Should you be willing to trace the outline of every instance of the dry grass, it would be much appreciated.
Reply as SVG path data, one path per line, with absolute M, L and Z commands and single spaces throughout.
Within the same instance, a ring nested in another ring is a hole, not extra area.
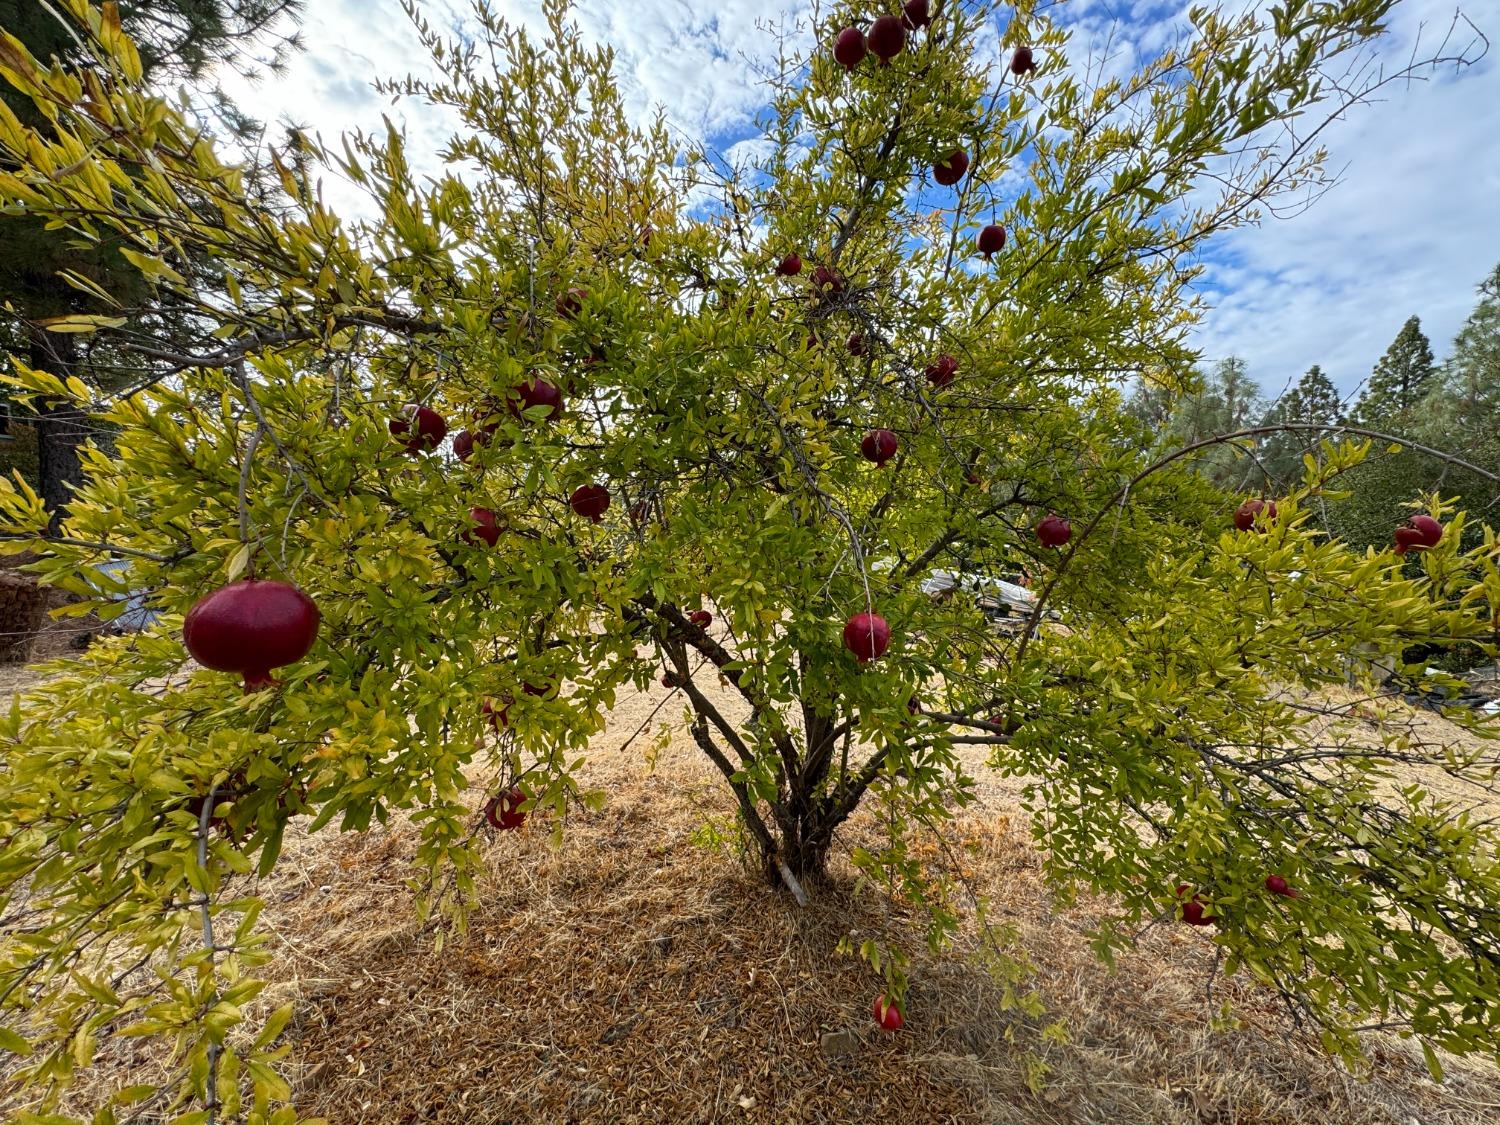
M 917 927 L 880 893 L 853 894 L 852 871 L 838 866 L 804 911 L 748 873 L 730 853 L 691 841 L 706 820 L 729 818 L 732 805 L 679 726 L 675 701 L 657 717 L 674 731 L 651 773 L 641 753 L 648 737 L 620 749 L 665 693 L 623 698 L 587 767 L 586 781 L 611 793 L 603 811 L 573 815 L 563 847 L 553 849 L 541 825 L 489 839 L 486 874 L 469 932 L 439 953 L 415 922 L 405 884 L 415 836 L 405 825 L 359 835 L 290 838 L 278 872 L 262 886 L 275 956 L 266 1003 L 295 1003 L 287 1068 L 302 1110 L 337 1122 L 820 1122 L 880 1118 L 893 1122 L 1381 1122 L 1466 1125 L 1500 1118 L 1500 1074 L 1490 1064 L 1453 1062 L 1447 1083 L 1433 1085 L 1416 1053 L 1397 1040 L 1377 1043 L 1371 1080 L 1356 1081 L 1291 1031 L 1267 995 L 1237 981 L 1217 980 L 1214 997 L 1232 996 L 1242 1026 L 1220 1031 L 1209 1026 L 1212 945 L 1196 930 L 1156 926 L 1112 974 L 1095 962 L 1082 937 L 1101 902 L 1054 912 L 1009 786 L 986 783 L 981 804 L 956 826 L 963 862 L 1001 917 L 1017 925 L 1048 1015 L 1036 1022 L 1000 1011 L 1000 987 L 966 957 L 975 936 L 938 958 L 910 945 Z M 880 983 L 859 961 L 834 953 L 841 934 L 903 939 L 915 958 L 906 1030 L 893 1035 L 876 1032 L 868 1010 Z M 148 1079 L 159 1063 L 135 1045 L 112 1042 L 76 1094 L 80 1109 L 114 1088 Z M 852 1031 L 849 1054 L 824 1054 L 823 1033 Z M 870 822 L 856 818 L 841 841 L 846 846 L 874 834 Z M 1068 1030 L 1065 1043 L 1042 1037 L 1042 1025 L 1058 1019 Z M 1036 1094 L 1026 1080 L 1040 1062 L 1048 1071 Z

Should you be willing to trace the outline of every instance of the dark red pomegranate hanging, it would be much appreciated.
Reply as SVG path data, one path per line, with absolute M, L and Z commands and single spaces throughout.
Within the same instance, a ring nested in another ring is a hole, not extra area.
M 864 457 L 878 466 L 882 466 L 895 455 L 899 447 L 899 440 L 893 432 L 885 429 L 875 429 L 866 434 L 861 443 L 861 452 Z
M 490 825 L 499 830 L 509 831 L 520 828 L 527 818 L 527 813 L 521 809 L 527 798 L 520 786 L 514 786 L 506 792 L 492 797 L 485 807 L 485 816 Z
M 979 234 L 977 242 L 979 251 L 983 254 L 986 260 L 991 260 L 993 254 L 1000 252 L 1004 247 L 1006 240 L 1006 233 L 1003 225 L 991 224 L 984 227 Z
M 570 507 L 579 515 L 585 517 L 596 523 L 600 522 L 605 511 L 610 507 L 611 496 L 607 488 L 594 484 L 588 484 L 575 489 L 570 497 Z
M 962 150 L 954 150 L 945 158 L 935 163 L 933 167 L 933 176 L 935 181 L 942 186 L 954 186 L 962 179 L 969 167 L 969 156 Z
M 549 406 L 548 412 L 542 416 L 542 420 L 552 420 L 559 416 L 563 407 L 563 399 L 560 390 L 551 383 L 541 379 L 532 379 L 513 387 L 507 405 L 509 412 L 515 417 L 524 418 L 523 411 L 536 407 Z
M 447 422 L 438 412 L 428 407 L 413 403 L 404 406 L 400 417 L 391 420 L 388 424 L 389 431 L 393 436 L 403 440 L 406 451 L 413 455 L 436 449 L 448 432 Z
M 489 509 L 481 507 L 472 507 L 469 513 L 472 526 L 463 532 L 462 538 L 467 543 L 477 546 L 481 541 L 491 548 L 497 544 L 501 531 L 496 513 Z
M 901 17 L 887 15 L 879 17 L 873 21 L 867 36 L 868 49 L 881 59 L 881 65 L 886 65 L 903 50 L 906 40 L 906 31 Z
M 1072 531 L 1069 521 L 1054 514 L 1050 514 L 1039 522 L 1036 528 L 1036 535 L 1043 545 L 1050 548 L 1063 546 L 1071 539 Z
M 842 30 L 835 39 L 834 58 L 847 70 L 852 70 L 868 54 L 864 34 L 858 28 L 849 27 Z
M 273 685 L 270 670 L 300 661 L 313 646 L 321 617 L 315 602 L 293 585 L 276 581 L 246 579 L 224 587 L 200 599 L 184 617 L 183 639 L 189 653 L 198 663 L 213 670 L 241 673 L 247 693 Z
M 846 648 L 854 654 L 861 664 L 879 658 L 887 650 L 890 640 L 890 627 L 881 616 L 868 611 L 853 615 L 848 620 L 843 631 L 843 642 Z
M 938 358 L 926 367 L 924 373 L 929 382 L 936 388 L 940 389 L 949 386 L 954 380 L 958 364 L 956 358 L 948 354 L 941 354 Z

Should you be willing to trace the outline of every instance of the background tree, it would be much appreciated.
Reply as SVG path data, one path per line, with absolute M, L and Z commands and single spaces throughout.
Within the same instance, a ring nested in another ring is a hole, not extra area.
M 942 830 L 973 789 L 961 748 L 986 747 L 992 767 L 1020 776 L 1056 901 L 1093 890 L 1117 905 L 1093 939 L 1105 958 L 1151 921 L 1211 920 L 1212 941 L 1352 1058 L 1365 1021 L 1404 1027 L 1432 1049 L 1496 1052 L 1500 917 L 1495 826 L 1421 790 L 1386 784 L 1392 768 L 1443 767 L 1446 793 L 1483 791 L 1496 756 L 1433 746 L 1318 693 L 1345 680 L 1352 646 L 1392 660 L 1415 641 L 1493 643 L 1496 541 L 1460 552 L 1462 517 L 1433 502 L 1451 530 L 1411 565 L 1313 534 L 1299 489 L 1260 532 L 1234 534 L 1222 495 L 1188 468 L 1192 452 L 1143 453 L 1121 390 L 1149 374 L 1184 382 L 1194 362 L 1188 284 L 1205 239 L 1325 180 L 1313 128 L 1280 128 L 1343 113 L 1404 72 L 1352 89 L 1389 6 L 1366 0 L 1261 16 L 1195 10 L 1193 32 L 1125 78 L 1083 78 L 1064 67 L 1067 35 L 1034 11 L 948 5 L 886 65 L 839 66 L 828 45 L 866 10 L 836 5 L 814 51 L 777 78 L 765 162 L 742 177 L 675 151 L 663 126 L 630 127 L 604 53 L 583 51 L 558 2 L 536 40 L 477 5 L 473 31 L 447 39 L 413 14 L 443 77 L 384 86 L 452 108 L 462 125 L 444 154 L 463 169 L 418 182 L 398 133 L 302 155 L 367 187 L 377 217 L 346 226 L 294 177 L 290 212 L 269 210 L 200 132 L 140 85 L 133 48 L 100 13 L 70 0 L 101 64 L 78 75 L 48 72 L 7 39 L 3 75 L 58 120 L 45 134 L 0 118 L 0 143 L 16 165 L 0 195 L 93 240 L 118 239 L 160 294 L 217 327 L 191 347 L 153 349 L 168 376 L 101 412 L 118 431 L 114 456 L 85 451 L 86 479 L 59 534 L 24 486 L 0 489 L 4 533 L 47 581 L 87 593 L 82 574 L 114 554 L 166 615 L 156 632 L 97 644 L 0 717 L 0 891 L 5 894 L 0 1000 L 15 1019 L 4 1040 L 50 1112 L 60 1087 L 117 1028 L 173 1038 L 173 1088 L 206 1118 L 291 1121 L 272 1048 L 289 1009 L 242 1033 L 260 949 L 250 875 L 273 869 L 290 819 L 357 830 L 402 813 L 417 825 L 425 911 L 461 920 L 491 797 L 553 821 L 582 801 L 576 766 L 619 688 L 664 676 L 683 693 L 695 742 L 722 775 L 754 870 L 796 896 L 821 893 L 837 829 L 863 804 L 879 807 L 880 841 L 847 857 L 868 882 L 920 906 L 935 947 L 953 931 L 958 896 L 912 849 L 916 833 Z M 224 640 L 215 672 L 187 664 L 180 614 L 246 573 L 295 583 L 322 612 L 315 644 L 295 661 Z M 997 633 L 972 597 L 932 600 L 921 589 L 936 567 L 1002 571 L 1021 563 L 1037 574 L 1038 602 L 1021 630 Z M 998 18 L 1042 68 L 988 66 L 974 50 Z M 20 362 L 12 386 L 92 407 L 89 388 Z M 969 270 L 977 229 L 993 215 L 1012 235 L 1003 256 Z M 860 948 L 900 1003 L 907 969 L 898 950 Z M 214 261 L 229 300 L 196 287 L 167 256 Z M 427 446 L 410 429 L 442 416 L 459 435 Z M 1330 479 L 1364 454 L 1350 443 L 1323 450 Z M 733 707 L 701 690 L 722 676 Z
M 46 321 L 72 316 L 121 317 L 138 326 L 144 317 L 172 322 L 172 309 L 145 310 L 148 288 L 139 272 L 120 257 L 118 239 L 81 244 L 67 233 L 22 213 L 0 216 L 0 234 L 7 251 L 0 259 L 0 308 L 19 323 L 20 350 L 29 365 L 64 377 L 75 374 L 104 389 L 141 380 L 150 365 L 141 355 L 121 350 L 107 331 L 81 342 L 77 335 L 44 331 Z M 252 73 L 281 70 L 285 55 L 301 45 L 289 22 L 300 10 L 303 0 L 127 0 L 110 6 L 120 26 L 137 43 L 143 80 L 167 88 L 190 82 L 207 95 L 206 104 L 226 135 L 253 146 L 263 127 L 240 110 L 217 86 L 204 87 L 225 66 Z M 36 418 L 37 485 L 58 526 L 71 491 L 80 478 L 77 447 L 91 435 L 93 424 L 71 403 L 41 403 Z M 0 0 L 0 24 L 40 61 L 58 60 L 72 69 L 92 64 L 84 42 L 55 5 L 29 0 Z M 0 88 L 0 99 L 28 127 L 45 131 L 49 123 L 32 101 L 8 87 Z
M 1318 365 L 1314 365 L 1263 415 L 1262 424 L 1269 425 L 1291 422 L 1333 427 L 1341 418 L 1342 402 L 1334 386 Z M 1302 475 L 1304 470 L 1303 455 L 1317 452 L 1321 444 L 1319 434 L 1301 431 L 1286 431 L 1268 436 L 1262 443 L 1258 456 L 1261 466 L 1270 479 L 1268 483 L 1273 491 L 1291 487 Z

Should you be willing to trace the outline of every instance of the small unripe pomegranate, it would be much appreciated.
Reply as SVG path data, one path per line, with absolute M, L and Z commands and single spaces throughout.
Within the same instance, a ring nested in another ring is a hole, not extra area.
M 1006 233 L 1003 225 L 991 224 L 984 227 L 979 234 L 977 242 L 978 248 L 987 261 L 991 259 L 993 254 L 1001 251 L 1004 247 L 1006 239 Z
M 1403 555 L 1410 550 L 1421 551 L 1426 549 L 1424 541 L 1424 533 L 1418 529 L 1407 525 L 1403 525 L 1396 528 L 1394 535 L 1395 545 L 1394 550 L 1396 554 Z
M 927 26 L 931 21 L 928 0 L 907 0 L 903 7 L 903 21 L 906 27 L 911 30 L 917 30 Z
M 1234 514 L 1234 523 L 1237 529 L 1243 531 L 1251 530 L 1261 523 L 1261 530 L 1264 530 L 1264 524 L 1276 518 L 1277 510 L 1274 501 L 1266 502 L 1259 499 L 1250 499 L 1241 504 Z M 1258 520 L 1264 510 L 1264 517 Z
M 876 998 L 873 1007 L 874 1018 L 880 1028 L 885 1031 L 898 1031 L 904 1026 L 904 1020 L 896 1003 L 888 1002 L 883 994 Z
M 605 511 L 610 507 L 611 496 L 607 488 L 593 483 L 576 488 L 571 495 L 569 503 L 574 512 L 596 523 L 600 522 Z
M 835 39 L 834 58 L 847 70 L 852 70 L 868 54 L 864 35 L 858 28 L 849 27 L 842 30 Z
M 688 615 L 688 619 L 689 623 L 699 628 L 705 629 L 711 625 L 713 618 L 712 614 L 705 610 L 695 610 Z
M 492 797 L 485 807 L 485 816 L 490 825 L 499 830 L 508 831 L 520 828 L 526 819 L 527 814 L 522 807 L 528 797 L 518 784 L 502 794 Z
M 542 420 L 551 420 L 560 415 L 563 405 L 562 394 L 556 386 L 542 379 L 531 379 L 512 388 L 506 407 L 513 416 L 524 419 L 523 411 L 536 407 L 547 406 L 549 412 L 542 416 Z
M 1186 902 L 1181 902 L 1182 919 L 1185 923 L 1196 926 L 1207 926 L 1212 924 L 1213 918 L 1206 914 L 1206 908 L 1196 894 L 1192 893 Z M 1181 900 L 1192 892 L 1192 888 L 1187 884 L 1179 884 L 1176 888 L 1177 899 Z
M 574 287 L 569 289 L 556 299 L 556 311 L 559 316 L 570 319 L 578 314 L 582 309 L 583 301 L 587 299 L 589 294 L 587 289 Z
M 861 452 L 864 457 L 878 466 L 882 466 L 895 455 L 899 447 L 899 440 L 893 432 L 885 429 L 875 429 L 866 434 L 861 443 Z
M 956 358 L 948 354 L 942 354 L 926 367 L 924 373 L 929 382 L 935 387 L 940 389 L 949 386 L 954 380 L 958 364 Z
M 885 65 L 904 49 L 906 38 L 906 32 L 902 18 L 888 15 L 875 19 L 871 25 L 868 33 L 867 40 L 870 51 L 881 59 L 881 64 Z
M 1015 48 L 1010 65 L 1011 72 L 1018 77 L 1037 70 L 1037 66 L 1034 60 L 1032 49 L 1025 45 Z
M 942 186 L 954 186 L 962 179 L 969 167 L 969 158 L 965 151 L 956 149 L 945 158 L 936 162 L 933 166 L 933 179 Z
M 784 256 L 778 264 L 775 271 L 779 276 L 790 277 L 798 275 L 802 268 L 802 260 L 796 252 L 790 252 Z
M 430 408 L 413 403 L 404 406 L 400 417 L 391 420 L 388 424 L 389 431 L 393 436 L 403 440 L 407 452 L 412 455 L 436 449 L 448 432 L 447 422 L 438 412 Z
M 861 664 L 879 658 L 887 650 L 890 640 L 890 627 L 881 616 L 868 611 L 855 614 L 849 618 L 843 631 L 843 642 L 846 648 L 854 654 Z
M 276 581 L 245 579 L 220 588 L 197 601 L 184 618 L 183 639 L 188 652 L 198 663 L 212 670 L 241 673 L 247 693 L 273 685 L 269 670 L 300 661 L 312 647 L 320 624 L 320 613 L 313 600 L 293 585 Z
M 851 355 L 857 357 L 864 357 L 867 353 L 867 348 L 865 338 L 862 332 L 856 330 L 848 338 L 846 346 Z
M 465 542 L 477 546 L 480 541 L 493 548 L 497 543 L 501 533 L 496 514 L 492 510 L 481 507 L 472 507 L 469 513 L 472 526 L 463 533 L 462 537 Z
M 815 288 L 821 292 L 833 295 L 839 295 L 844 291 L 846 283 L 842 275 L 832 268 L 825 265 L 819 265 L 813 270 L 812 279 Z
M 1038 540 L 1046 547 L 1051 548 L 1064 546 L 1071 538 L 1072 530 L 1069 521 L 1054 514 L 1050 514 L 1039 522 L 1035 530 Z
M 1264 884 L 1267 890 L 1272 893 L 1283 897 L 1294 898 L 1299 897 L 1298 892 L 1291 888 L 1285 878 L 1279 875 L 1273 874 L 1266 877 Z

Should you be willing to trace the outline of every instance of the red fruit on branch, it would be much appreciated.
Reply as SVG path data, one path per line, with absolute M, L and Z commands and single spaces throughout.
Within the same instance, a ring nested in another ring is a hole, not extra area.
M 812 280 L 815 287 L 819 292 L 837 296 L 844 291 L 846 284 L 842 275 L 832 268 L 825 265 L 819 265 L 813 271 Z
M 917 30 L 927 26 L 931 21 L 928 0 L 907 0 L 903 7 L 903 21 L 908 29 Z
M 982 479 L 976 472 L 968 471 L 965 475 L 965 482 L 972 486 L 977 486 L 982 483 Z
M 885 429 L 875 429 L 866 434 L 861 443 L 861 452 L 864 457 L 878 466 L 882 466 L 895 455 L 899 447 L 899 440 L 893 432 Z
M 993 254 L 1001 251 L 1004 247 L 1006 239 L 1006 233 L 1003 226 L 996 224 L 991 224 L 984 227 L 979 234 L 977 242 L 978 248 L 987 261 L 991 259 Z
M 688 619 L 689 623 L 699 628 L 705 629 L 711 625 L 713 618 L 712 614 L 705 610 L 695 610 L 688 615 Z
M 854 654 L 861 664 L 879 658 L 887 650 L 890 640 L 890 627 L 881 616 L 868 611 L 855 614 L 849 618 L 843 631 L 843 642 L 846 648 Z
M 864 357 L 867 353 L 867 348 L 863 332 L 855 331 L 848 338 L 846 346 L 851 355 L 857 357 Z
M 909 715 L 915 716 L 921 714 L 923 709 L 921 701 L 915 693 L 907 700 L 907 710 Z
M 1034 60 L 1032 49 L 1028 46 L 1019 46 L 1014 51 L 1010 65 L 1010 71 L 1018 77 L 1033 72 L 1038 68 Z
M 471 522 L 473 526 L 463 532 L 462 539 L 467 543 L 477 546 L 480 541 L 492 548 L 496 545 L 501 533 L 501 528 L 498 523 L 496 513 L 489 509 L 481 507 L 472 507 L 469 512 Z
M 1064 546 L 1071 538 L 1072 530 L 1068 520 L 1051 513 L 1039 522 L 1035 530 L 1038 540 L 1046 547 L 1051 548 Z
M 556 312 L 561 317 L 570 319 L 581 312 L 584 301 L 589 297 L 588 289 L 574 287 L 569 289 L 556 299 Z
M 562 394 L 556 386 L 544 380 L 534 378 L 512 388 L 506 407 L 513 416 L 524 419 L 523 411 L 536 407 L 549 407 L 548 413 L 542 416 L 543 421 L 555 419 L 561 413 L 563 404 Z
M 481 714 L 488 722 L 492 729 L 498 734 L 499 730 L 503 728 L 508 728 L 508 702 L 497 708 L 491 700 L 485 699 L 481 707 Z
M 1256 527 L 1259 518 L 1264 510 L 1261 530 L 1265 530 L 1263 524 L 1275 519 L 1277 511 L 1274 501 L 1266 502 L 1259 499 L 1250 499 L 1241 504 L 1234 514 L 1234 524 L 1239 531 L 1249 531 Z
M 1403 555 L 1410 550 L 1421 551 L 1426 549 L 1424 532 L 1414 527 L 1404 525 L 1397 528 L 1394 533 L 1395 546 L 1394 550 L 1397 555 Z
M 784 256 L 778 264 L 775 271 L 779 276 L 790 277 L 798 275 L 802 268 L 802 260 L 796 252 L 790 252 Z
M 1286 879 L 1279 875 L 1274 874 L 1266 877 L 1264 884 L 1267 890 L 1272 893 L 1283 897 L 1294 898 L 1300 897 L 1298 892 L 1290 887 Z
M 906 32 L 902 18 L 888 15 L 874 19 L 867 36 L 868 49 L 881 59 L 881 64 L 885 65 L 904 49 L 906 38 Z
M 1422 534 L 1421 547 L 1428 548 L 1436 546 L 1441 540 L 1444 531 L 1443 526 L 1438 520 L 1427 514 L 1419 514 L 1409 518 L 1408 525 Z
M 883 994 L 876 998 L 873 1007 L 873 1015 L 878 1026 L 885 1031 L 898 1031 L 904 1026 L 904 1019 L 896 1003 L 888 1002 Z
M 528 798 L 519 785 L 511 787 L 507 792 L 491 797 L 485 808 L 485 816 L 490 825 L 499 830 L 508 831 L 520 828 L 526 819 L 527 814 L 522 807 Z
M 935 387 L 940 389 L 949 386 L 954 380 L 958 366 L 956 358 L 948 354 L 942 354 L 925 368 L 924 374 L 928 381 Z
M 245 579 L 220 588 L 197 601 L 184 618 L 183 639 L 188 652 L 198 663 L 212 670 L 241 673 L 247 693 L 273 685 L 270 670 L 300 661 L 312 647 L 319 627 L 320 613 L 313 600 L 293 585 L 276 581 Z
M 954 150 L 947 157 L 933 164 L 933 179 L 942 186 L 954 186 L 962 179 L 969 167 L 969 156 L 962 150 Z
M 1191 893 L 1191 897 L 1186 902 L 1181 902 L 1182 920 L 1188 924 L 1196 926 L 1207 926 L 1213 924 L 1213 918 L 1205 913 L 1207 909 L 1195 893 Z M 1192 888 L 1187 884 L 1178 884 L 1176 888 L 1176 896 L 1180 900 L 1192 892 Z
M 523 692 L 534 697 L 545 698 L 554 691 L 551 684 L 543 684 L 539 685 L 528 682 L 523 682 Z
M 436 449 L 448 432 L 447 422 L 436 410 L 413 403 L 404 406 L 400 417 L 391 420 L 387 425 L 392 436 L 403 439 L 406 451 L 412 455 Z
M 847 70 L 852 70 L 868 54 L 864 35 L 858 28 L 849 27 L 842 30 L 835 39 L 834 58 Z
M 574 512 L 597 523 L 601 521 L 603 514 L 610 507 L 611 496 L 607 488 L 594 484 L 581 486 L 574 490 L 570 497 L 569 503 Z

